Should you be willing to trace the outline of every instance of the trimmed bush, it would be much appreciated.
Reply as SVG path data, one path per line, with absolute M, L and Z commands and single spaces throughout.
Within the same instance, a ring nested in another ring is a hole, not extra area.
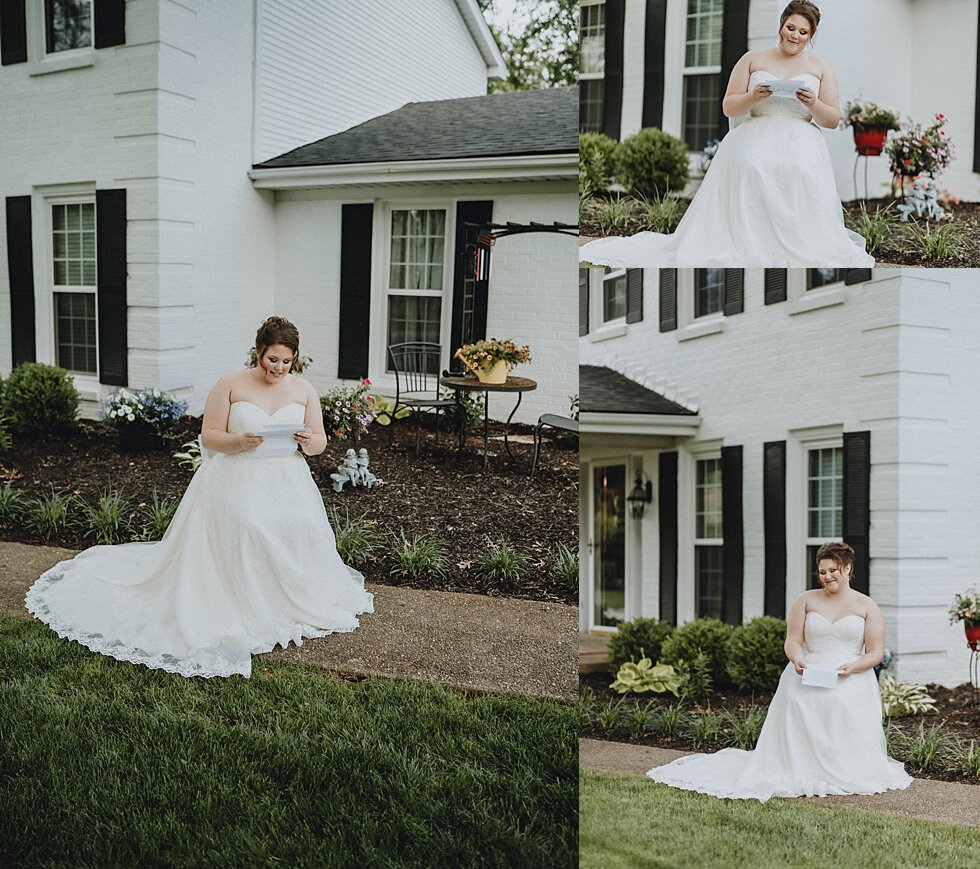
M 75 425 L 78 410 L 79 396 L 72 379 L 66 370 L 41 363 L 25 363 L 14 369 L 3 388 L 3 410 L 10 428 L 14 433 L 29 434 L 40 434 L 68 429 Z
M 590 194 L 597 190 L 606 188 L 611 181 L 614 169 L 614 161 L 618 143 L 604 134 L 595 132 L 580 132 L 579 137 L 579 192 L 585 194 Z
M 728 642 L 727 675 L 736 690 L 748 692 L 762 692 L 775 690 L 782 672 L 788 661 L 784 651 L 786 624 L 784 620 L 769 616 L 760 616 L 733 630 Z
M 614 671 L 618 671 L 624 663 L 640 661 L 644 656 L 655 662 L 659 660 L 664 643 L 674 630 L 673 626 L 654 618 L 639 618 L 619 624 L 610 641 L 608 659 Z
M 662 662 L 676 665 L 681 662 L 692 664 L 696 661 L 699 652 L 703 652 L 707 657 L 713 685 L 717 687 L 728 681 L 726 667 L 727 646 L 733 627 L 713 618 L 700 618 L 682 625 L 674 630 L 671 636 L 664 642 L 661 657 Z
M 669 191 L 681 191 L 687 183 L 689 176 L 687 149 L 684 142 L 656 128 L 645 128 L 624 140 L 616 151 L 615 170 L 618 179 L 624 186 L 649 199 L 660 198 Z

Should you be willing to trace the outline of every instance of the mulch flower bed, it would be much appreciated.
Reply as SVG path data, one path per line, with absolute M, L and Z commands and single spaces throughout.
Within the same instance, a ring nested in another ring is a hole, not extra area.
M 563 586 L 550 570 L 554 547 L 560 542 L 577 552 L 578 484 L 578 444 L 571 439 L 546 442 L 538 472 L 530 477 L 531 444 L 511 444 L 517 461 L 511 465 L 501 441 L 491 441 L 489 470 L 482 467 L 482 438 L 469 437 L 463 451 L 457 455 L 455 434 L 443 431 L 437 446 L 433 431 L 423 430 L 421 456 L 415 457 L 414 423 L 398 425 L 394 445 L 388 446 L 388 429 L 374 424 L 357 443 L 346 440 L 332 441 L 321 456 L 307 458 L 328 510 L 336 508 L 341 516 L 362 517 L 383 540 L 369 562 L 358 566 L 370 582 L 575 604 L 578 589 Z M 105 423 L 82 421 L 74 434 L 41 438 L 15 437 L 13 449 L 0 456 L 0 486 L 8 480 L 29 499 L 67 491 L 92 505 L 109 486 L 137 503 L 150 501 L 154 490 L 160 498 L 180 499 L 193 473 L 173 458 L 183 443 L 199 436 L 201 418 L 186 418 L 176 425 L 166 451 L 141 455 L 121 455 L 115 430 Z M 445 544 L 450 566 L 445 576 L 430 575 L 421 580 L 398 576 L 390 544 L 398 533 L 434 536 Z M 518 581 L 504 582 L 477 577 L 474 562 L 488 546 L 488 540 L 503 540 L 531 558 L 531 567 Z M 350 446 L 369 450 L 370 468 L 379 480 L 372 489 L 356 488 L 334 493 L 330 479 Z M 83 549 L 96 542 L 76 525 L 45 541 L 25 527 L 0 528 L 0 539 Z M 513 425 L 510 434 L 529 434 L 529 427 Z
M 972 739 L 980 741 L 980 703 L 976 702 L 971 684 L 963 684 L 952 689 L 931 683 L 927 688 L 929 695 L 935 700 L 936 712 L 892 718 L 890 722 L 908 737 L 917 734 L 922 724 L 927 731 L 934 725 L 940 725 L 944 736 L 957 739 L 968 747 Z M 626 709 L 645 706 L 652 701 L 658 704 L 675 704 L 682 702 L 670 694 L 618 694 L 610 688 L 615 675 L 605 672 L 580 674 L 579 689 L 580 695 L 590 694 L 598 708 L 616 700 Z M 669 738 L 662 736 L 631 737 L 626 725 L 610 732 L 594 724 L 581 726 L 580 735 L 584 737 L 691 751 L 713 752 L 726 746 L 720 743 L 696 749 L 685 735 Z M 773 692 L 750 695 L 719 691 L 696 701 L 688 700 L 684 705 L 689 712 L 738 712 L 753 704 L 766 709 L 773 698 Z M 918 777 L 980 785 L 980 779 L 961 770 L 951 769 L 938 765 L 925 770 L 916 770 L 906 761 L 908 773 Z

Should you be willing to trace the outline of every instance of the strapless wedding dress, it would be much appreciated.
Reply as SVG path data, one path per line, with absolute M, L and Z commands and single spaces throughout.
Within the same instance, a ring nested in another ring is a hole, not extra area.
M 271 651 L 275 646 L 356 629 L 358 613 L 373 612 L 372 595 L 364 590 L 362 574 L 342 563 L 320 494 L 304 458 L 298 453 L 263 458 L 248 454 L 214 454 L 194 473 L 164 539 L 158 542 L 95 546 L 45 572 L 26 594 L 26 608 L 60 635 L 108 656 L 187 676 L 251 675 L 251 654 Z M 270 415 L 249 402 L 238 401 L 231 404 L 228 430 L 237 433 L 256 430 L 269 423 L 304 425 L 305 407 L 291 403 Z
M 590 242 L 580 247 L 580 259 L 594 264 L 623 267 L 873 267 L 874 259 L 865 252 L 864 238 L 844 227 L 843 213 L 826 144 L 807 107 L 795 98 L 773 96 L 755 105 L 750 116 L 724 137 L 687 211 L 673 234 L 641 232 L 631 237 L 607 237 Z M 753 72 L 748 87 L 777 78 L 766 71 Z M 807 74 L 793 77 L 818 93 L 820 81 Z
M 835 688 L 804 686 L 792 663 L 788 664 L 782 675 L 754 751 L 729 748 L 713 754 L 690 754 L 646 773 L 650 778 L 674 787 L 720 797 L 765 801 L 774 796 L 782 797 L 869 794 L 908 787 L 912 780 L 901 763 L 887 756 L 879 691 L 873 669 L 839 679 Z M 852 614 L 832 623 L 820 614 L 812 611 L 806 614 L 804 630 L 806 663 L 835 668 L 863 655 L 864 619 Z

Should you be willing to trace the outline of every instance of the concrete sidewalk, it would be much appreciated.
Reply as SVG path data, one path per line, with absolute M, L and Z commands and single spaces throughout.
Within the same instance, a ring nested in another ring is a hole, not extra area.
M 304 646 L 274 651 L 267 657 L 301 661 L 345 674 L 403 677 L 438 682 L 465 689 L 526 694 L 546 699 L 574 702 L 577 696 L 577 608 L 570 605 L 366 584 L 375 596 L 375 612 L 361 617 L 361 625 L 355 632 L 304 641 Z M 73 557 L 75 551 L 0 541 L 0 612 L 31 618 L 23 604 L 25 592 L 38 576 L 59 561 Z M 253 668 L 260 668 L 263 655 L 253 661 Z
M 803 798 L 810 804 L 864 811 L 881 812 L 911 818 L 980 827 L 980 786 L 916 778 L 909 788 L 867 796 L 831 796 L 820 798 Z M 688 752 L 654 747 L 589 739 L 580 739 L 580 768 L 590 770 L 598 770 L 644 776 L 647 770 L 668 763 Z

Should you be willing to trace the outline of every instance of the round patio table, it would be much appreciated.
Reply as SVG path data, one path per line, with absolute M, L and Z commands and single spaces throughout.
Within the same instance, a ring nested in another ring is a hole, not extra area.
M 480 382 L 475 376 L 443 374 L 440 378 L 440 385 L 453 390 L 457 404 L 460 405 L 460 392 L 484 392 L 483 459 L 484 470 L 488 467 L 489 410 L 488 403 L 488 393 L 515 393 L 517 400 L 503 427 L 505 448 L 511 461 L 515 461 L 508 439 L 510 424 L 521 403 L 523 393 L 535 390 L 538 384 L 532 379 L 520 377 L 508 377 L 504 383 L 496 384 Z M 464 448 L 466 432 L 466 413 L 459 413 L 460 424 L 457 454 Z

